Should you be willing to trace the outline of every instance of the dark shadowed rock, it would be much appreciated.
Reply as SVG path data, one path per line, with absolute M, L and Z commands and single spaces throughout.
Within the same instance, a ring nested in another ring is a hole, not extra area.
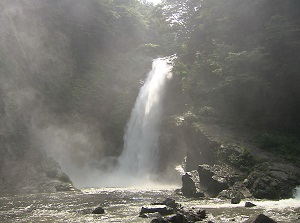
M 102 207 L 98 207 L 91 213 L 96 214 L 104 214 L 105 212 L 105 211 Z
M 205 219 L 207 217 L 206 212 L 206 210 L 199 210 L 197 213 L 198 217 L 202 219 Z
M 251 202 L 245 202 L 245 207 L 252 207 L 257 206 Z
M 201 209 L 196 210 L 198 209 L 193 208 L 189 210 L 186 210 L 175 202 L 175 200 L 170 198 L 168 198 L 163 202 L 165 203 L 170 205 L 171 206 L 163 205 L 156 205 L 146 206 L 142 207 L 142 209 L 140 213 L 140 217 L 145 218 L 155 218 L 150 222 L 155 223 L 169 222 L 174 223 L 189 223 L 202 221 L 207 217 L 206 212 L 205 210 Z M 155 213 L 155 215 L 151 215 L 151 213 Z M 175 209 L 174 209 L 169 206 L 175 207 Z M 162 216 L 160 215 L 168 215 L 166 216 Z
M 181 213 L 177 213 L 177 214 L 171 217 L 168 222 L 177 223 L 187 223 L 189 222 L 186 217 L 182 214 Z
M 165 205 L 175 210 L 181 206 L 177 203 L 176 203 L 175 199 L 170 198 L 166 198 L 163 203 Z
M 294 166 L 290 164 L 276 163 L 271 163 L 267 162 L 257 168 L 248 175 L 247 179 L 247 183 L 246 185 L 255 198 L 263 199 L 264 198 L 274 200 L 290 198 L 293 196 L 293 190 L 296 186 L 300 184 L 300 168 Z
M 226 176 L 224 176 L 220 175 L 218 169 L 208 165 L 204 164 L 203 165 L 199 165 L 197 170 L 199 174 L 200 182 L 200 188 L 204 190 L 209 196 L 214 197 L 218 196 L 219 193 L 224 190 L 229 188 L 229 186 L 226 179 Z
M 151 223 L 168 223 L 169 221 L 161 217 L 157 218 L 156 218 L 152 220 L 151 219 Z
M 241 201 L 241 199 L 237 197 L 235 197 L 231 199 L 231 204 L 239 204 Z
M 275 223 L 277 222 L 267 216 L 263 214 L 259 214 L 258 216 L 255 216 L 251 218 L 244 222 L 245 223 Z
M 203 194 L 205 193 L 200 190 L 199 181 L 199 176 L 197 171 L 195 170 L 193 171 L 187 172 L 186 174 L 182 176 L 182 193 L 184 196 L 191 197 L 202 197 L 206 196 Z

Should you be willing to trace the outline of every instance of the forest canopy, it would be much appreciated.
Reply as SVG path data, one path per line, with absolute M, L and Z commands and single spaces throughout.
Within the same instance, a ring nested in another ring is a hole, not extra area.
M 98 158 L 104 156 L 119 155 L 122 148 L 124 130 L 137 94 L 151 66 L 151 60 L 157 57 L 177 54 L 177 59 L 173 71 L 179 88 L 173 88 L 173 95 L 184 94 L 184 112 L 191 112 L 200 119 L 248 128 L 285 133 L 299 133 L 300 113 L 300 26 L 300 1 L 296 0 L 172 0 L 164 0 L 160 5 L 152 5 L 145 1 L 131 0 L 92 0 L 88 1 L 76 0 L 51 1 L 43 0 L 11 0 L 0 2 L 0 105 L 0 122 L 1 134 L 5 137 L 20 138 L 20 144 L 28 143 L 28 147 L 40 147 L 38 143 L 34 145 L 34 133 L 44 130 L 51 126 L 61 129 L 67 129 L 89 135 L 87 141 L 94 142 L 93 146 L 82 146 L 90 150 L 88 157 Z M 17 146 L 15 155 L 21 156 L 26 151 Z M 3 160 L 8 153 L 8 148 L 3 147 L 1 151 Z M 173 110 L 174 114 L 182 112 L 181 107 Z

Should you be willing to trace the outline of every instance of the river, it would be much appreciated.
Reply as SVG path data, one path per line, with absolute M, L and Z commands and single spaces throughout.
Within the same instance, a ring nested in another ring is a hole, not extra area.
M 84 189 L 80 192 L 64 192 L 49 194 L 39 194 L 19 195 L 4 197 L 0 197 L 0 222 L 99 222 L 151 222 L 151 219 L 143 219 L 138 216 L 142 206 L 161 201 L 168 197 L 175 199 L 175 200 L 187 209 L 194 208 L 205 209 L 208 216 L 204 222 L 210 220 L 216 223 L 233 222 L 243 222 L 253 215 L 262 213 L 270 217 L 280 223 L 287 222 L 295 223 L 300 221 L 300 200 L 293 199 L 278 201 L 251 201 L 258 206 L 250 208 L 244 208 L 245 200 L 237 205 L 232 205 L 229 200 L 220 200 L 216 199 L 206 200 L 198 200 L 185 198 L 175 193 L 175 189 L 170 189 L 120 188 L 89 188 Z M 97 215 L 90 213 L 98 206 L 105 208 L 105 214 L 101 215 Z

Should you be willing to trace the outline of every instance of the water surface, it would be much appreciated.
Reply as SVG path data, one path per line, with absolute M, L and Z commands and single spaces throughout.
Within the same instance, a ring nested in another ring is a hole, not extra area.
M 36 194 L 19 196 L 4 197 L 0 197 L 0 222 L 151 222 L 151 219 L 145 219 L 138 217 L 141 207 L 148 204 L 161 201 L 168 197 L 173 198 L 188 210 L 193 208 L 200 209 L 206 209 L 208 217 L 204 222 L 211 220 L 216 223 L 227 222 L 243 222 L 253 215 L 262 213 L 271 217 L 279 223 L 287 222 L 296 223 L 300 223 L 300 201 L 291 199 L 280 201 L 251 201 L 258 206 L 251 208 L 244 208 L 244 201 L 237 205 L 233 205 L 227 200 L 220 200 L 216 199 L 206 200 L 202 200 L 188 199 L 174 193 L 174 189 L 149 189 L 99 188 L 90 188 L 82 190 L 82 192 L 64 192 L 52 194 Z M 105 208 L 105 214 L 101 215 L 90 214 L 98 206 Z

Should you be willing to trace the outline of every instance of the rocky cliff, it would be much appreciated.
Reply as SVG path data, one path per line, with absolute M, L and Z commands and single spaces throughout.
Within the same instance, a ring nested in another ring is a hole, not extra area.
M 184 137 L 185 153 L 186 157 L 184 166 L 187 173 L 182 177 L 183 185 L 190 185 L 183 188 L 183 191 L 189 196 L 223 197 L 228 198 L 238 197 L 242 198 L 249 197 L 272 199 L 280 199 L 293 197 L 294 189 L 300 185 L 300 167 L 295 163 L 283 156 L 265 150 L 256 142 L 257 132 L 247 129 L 234 126 L 222 125 L 215 122 L 201 121 L 191 113 L 176 117 L 176 128 L 175 136 L 181 133 Z M 195 171 L 199 177 L 199 182 L 195 181 Z M 174 137 L 175 142 L 180 139 Z M 190 181 L 194 181 L 192 187 Z
M 32 147 L 28 138 L 23 135 L 1 135 L 0 140 L 1 140 L 0 147 L 0 191 L 1 195 L 19 194 L 28 193 L 43 193 L 47 192 L 70 191 L 75 190 L 70 179 L 61 169 L 58 163 L 51 158 L 47 157 L 47 155 L 40 150 Z

